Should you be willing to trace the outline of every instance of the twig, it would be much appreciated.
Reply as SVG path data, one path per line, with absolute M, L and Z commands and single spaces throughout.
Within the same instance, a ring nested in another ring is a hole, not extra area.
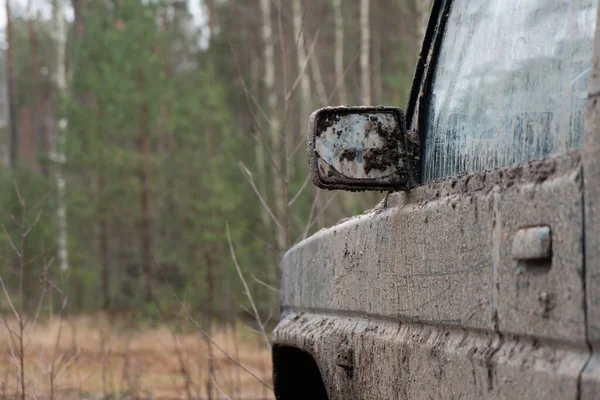
M 55 381 L 60 368 L 59 368 L 57 372 L 56 364 L 60 362 L 64 354 L 61 354 L 57 359 L 57 354 L 59 349 L 60 343 L 60 339 L 62 334 L 62 330 L 65 316 L 65 312 L 68 301 L 68 296 L 64 296 L 63 301 L 61 307 L 61 311 L 59 323 L 59 327 L 55 341 L 55 346 L 51 362 L 50 377 L 50 399 L 54 400 Z
M 21 254 L 15 245 L 11 237 L 8 233 L 4 225 L 2 225 L 3 230 L 5 234 L 8 239 L 11 246 L 15 253 L 17 254 L 18 258 L 22 258 L 22 256 Z
M 20 322 L 20 317 L 13 303 L 2 278 L 0 276 L 0 283 L 1 285 L 8 302 L 10 307 L 14 314 L 18 322 L 19 320 Z
M 246 177 L 248 181 L 253 189 L 259 200 L 271 218 L 278 227 L 278 228 L 282 230 L 284 229 L 279 222 L 263 198 L 255 184 L 252 174 L 242 161 L 237 164 Z
M 235 364 L 254 378 L 266 387 L 273 390 L 273 387 L 261 378 L 255 373 L 250 370 L 246 367 L 240 362 L 232 357 L 215 341 L 212 338 L 193 317 L 192 317 L 184 303 L 175 295 L 189 321 L 197 328 L 199 333 L 204 337 L 222 353 L 227 359 Z
M 218 384 L 214 376 L 211 376 L 211 379 L 213 383 L 221 395 L 223 395 L 226 399 L 231 400 L 231 399 L 222 389 Z
M 304 182 L 298 191 L 295 195 L 288 203 L 289 207 L 290 205 L 291 207 L 301 194 L 305 188 L 310 179 L 310 175 L 307 175 L 307 176 Z
M 241 83 L 245 93 L 245 96 L 250 99 L 270 125 L 273 125 L 269 117 L 261 106 L 257 99 L 254 97 L 247 87 L 247 86 L 242 74 L 238 59 L 233 49 L 231 42 L 228 42 L 231 51 L 233 60 L 237 68 Z
M 173 341 L 176 355 L 180 364 L 180 370 L 183 376 L 186 393 L 188 400 L 193 400 L 193 396 L 191 390 L 192 380 L 181 351 L 178 338 L 176 334 L 169 328 Z
M 337 91 L 338 88 L 340 84 L 344 80 L 350 69 L 359 57 L 360 53 L 358 50 L 356 54 L 353 58 L 344 71 L 343 76 L 339 77 L 334 87 L 327 100 L 327 104 L 329 104 Z
M 320 196 L 321 191 L 317 190 L 314 195 L 312 205 L 311 203 L 311 208 L 309 212 L 308 220 L 302 235 L 301 234 L 300 240 L 304 240 L 306 238 L 310 228 L 309 224 L 313 217 L 314 212 Z
M 255 126 L 258 131 L 258 135 L 256 135 L 260 141 L 268 157 L 271 164 L 282 180 L 287 184 L 287 179 L 283 172 L 276 161 L 269 147 L 265 142 L 263 129 L 262 131 L 261 126 L 254 113 L 250 107 L 249 111 Z M 245 94 L 247 103 L 250 106 L 250 100 L 256 105 L 263 116 L 271 127 L 274 125 L 260 105 L 255 98 L 250 92 L 243 77 L 240 66 L 232 46 L 230 42 L 229 44 L 230 48 Z M 281 136 L 281 132 L 275 132 L 280 138 Z
M 23 235 L 25 236 L 23 237 L 27 237 L 33 228 L 36 226 L 40 219 L 42 213 L 41 209 L 36 216 L 36 217 L 34 221 L 31 226 L 27 229 Z
M 244 287 L 246 295 L 252 307 L 253 312 L 256 320 L 259 325 L 262 335 L 266 345 L 267 349 L 271 350 L 271 344 L 269 340 L 254 301 L 249 288 L 238 263 L 232 241 L 228 222 L 226 224 L 226 231 L 229 247 L 231 253 L 231 257 L 233 261 L 237 271 L 239 277 Z
M 284 34 L 282 22 L 282 9 L 281 0 L 277 0 L 277 7 L 278 11 L 277 18 L 279 38 L 283 68 L 283 89 L 284 99 L 287 92 L 287 60 L 285 56 L 286 55 L 286 51 Z M 285 127 L 285 120 L 284 125 Z
M 331 203 L 337 196 L 339 192 L 335 192 L 330 198 L 311 222 L 310 219 L 305 230 L 305 235 L 308 231 L 324 213 L 327 209 Z
M 280 290 L 274 287 L 259 279 L 254 275 L 251 275 L 254 280 L 261 285 L 269 289 L 278 293 L 280 293 Z
M 285 98 L 286 102 L 290 99 L 299 83 L 300 83 L 308 65 L 311 56 L 313 55 L 317 41 L 320 30 L 317 30 L 308 52 L 307 57 L 297 77 L 289 91 L 286 94 Z
M 301 139 L 295 147 L 290 153 L 288 157 L 289 160 L 291 161 L 294 157 L 297 152 L 302 148 L 305 148 L 306 144 L 306 140 L 304 136 L 303 135 Z

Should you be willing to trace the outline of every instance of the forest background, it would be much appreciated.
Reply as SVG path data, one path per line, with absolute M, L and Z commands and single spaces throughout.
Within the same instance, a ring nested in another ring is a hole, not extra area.
M 0 305 L 6 336 L 0 353 L 6 361 L 0 372 L 0 398 L 10 392 L 21 398 L 44 394 L 51 398 L 102 393 L 105 398 L 140 398 L 163 390 L 165 398 L 270 397 L 268 334 L 278 318 L 280 262 L 285 250 L 316 231 L 374 206 L 384 196 L 378 193 L 360 194 L 321 191 L 309 183 L 305 150 L 306 125 L 311 111 L 326 105 L 394 105 L 404 109 L 431 2 L 423 0 L 61 0 L 4 0 L 4 46 L 0 55 L 0 275 L 3 296 Z M 149 373 L 159 364 L 166 368 L 170 362 L 179 382 L 172 387 Z M 81 378 L 87 363 L 96 366 L 88 370 L 92 384 Z M 157 361 L 156 351 L 172 361 Z

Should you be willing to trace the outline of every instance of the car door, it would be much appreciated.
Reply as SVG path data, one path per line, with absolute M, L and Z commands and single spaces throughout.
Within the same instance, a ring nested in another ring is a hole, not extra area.
M 588 358 L 586 331 L 584 247 L 584 205 L 581 148 L 584 136 L 585 111 L 597 14 L 597 0 L 468 1 L 455 0 L 446 4 L 438 25 L 441 38 L 430 58 L 412 126 L 419 131 L 422 142 L 422 183 L 429 187 L 451 179 L 451 188 L 445 195 L 452 204 L 435 228 L 446 230 L 450 235 L 443 245 L 435 244 L 448 252 L 453 248 L 465 257 L 471 254 L 476 260 L 453 264 L 470 270 L 464 277 L 481 274 L 488 275 L 483 284 L 489 297 L 474 315 L 462 320 L 461 325 L 496 331 L 499 335 L 494 357 L 500 362 L 488 372 L 488 389 L 492 390 L 496 378 L 523 382 L 515 374 L 524 374 L 531 389 L 516 386 L 510 394 L 519 397 L 548 390 L 548 394 L 562 393 L 561 398 L 576 398 L 579 376 Z M 447 289 L 461 293 L 476 290 L 471 279 L 465 279 Z M 439 273 L 453 269 L 444 255 L 434 266 Z M 521 363 L 537 364 L 530 370 L 513 367 Z M 461 307 L 477 307 L 474 301 Z

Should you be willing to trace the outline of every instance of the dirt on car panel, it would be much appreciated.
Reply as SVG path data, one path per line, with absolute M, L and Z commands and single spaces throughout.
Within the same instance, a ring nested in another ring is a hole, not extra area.
M 340 118 L 340 116 L 339 115 L 335 115 L 323 114 L 317 120 L 317 136 L 320 136 L 327 131 L 327 129 L 339 122 Z
M 548 342 L 526 337 L 502 337 L 495 332 L 466 330 L 455 326 L 430 325 L 412 321 L 398 321 L 318 315 L 302 313 L 288 316 L 274 333 L 274 342 L 300 348 L 312 355 L 320 369 L 322 379 L 332 398 L 341 399 L 379 398 L 384 399 L 441 398 L 455 397 L 468 399 L 491 398 L 571 398 L 574 391 L 572 371 L 576 371 L 586 360 L 585 352 L 567 346 L 556 349 Z M 452 395 L 443 389 L 451 388 Z
M 365 127 L 365 132 L 372 132 L 374 129 L 383 142 L 383 146 L 381 148 L 369 149 L 365 150 L 363 157 L 365 165 L 365 172 L 368 173 L 372 170 L 385 170 L 391 166 L 395 167 L 398 165 L 400 157 L 398 150 L 398 140 L 401 135 L 399 129 L 396 127 L 385 126 L 376 116 L 371 116 L 367 124 L 371 125 Z
M 340 161 L 346 160 L 350 162 L 354 161 L 357 155 L 356 149 L 345 149 L 340 156 Z

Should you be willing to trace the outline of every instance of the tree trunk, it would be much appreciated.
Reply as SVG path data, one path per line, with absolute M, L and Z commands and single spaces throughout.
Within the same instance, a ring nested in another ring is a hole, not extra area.
M 337 91 L 340 105 L 349 105 L 346 88 L 344 72 L 344 27 L 342 9 L 342 0 L 333 0 L 334 11 L 335 29 L 335 74 L 338 85 Z
M 266 125 L 269 127 L 271 139 L 271 151 L 273 158 L 273 182 L 275 211 L 275 215 L 279 222 L 283 225 L 286 212 L 285 191 L 285 184 L 280 176 L 283 172 L 281 160 L 284 149 L 281 138 L 281 124 L 277 107 L 277 94 L 275 84 L 274 41 L 273 32 L 271 6 L 271 0 L 261 0 L 260 4 L 263 19 L 262 30 L 262 37 L 264 45 L 264 83 L 267 100 L 267 111 L 269 119 Z M 283 254 L 287 246 L 286 232 L 279 228 L 276 234 L 276 240 L 279 252 Z
M 255 136 L 255 146 L 256 168 L 258 172 L 258 180 L 257 184 L 260 191 L 265 194 L 267 193 L 266 186 L 267 188 L 267 178 L 265 161 L 264 146 L 265 137 L 264 133 L 259 130 Z M 253 58 L 250 64 L 251 71 L 251 82 L 250 89 L 252 94 L 255 98 L 259 98 L 259 83 L 260 79 L 259 74 L 259 61 L 258 56 Z M 270 234 L 272 230 L 272 222 L 265 207 L 260 207 L 261 220 L 266 232 Z M 260 129 L 257 126 L 256 129 Z
M 41 146 L 42 154 L 48 156 L 50 152 L 50 142 L 46 135 L 42 118 L 43 113 L 41 103 L 41 97 L 39 92 L 40 76 L 40 68 L 38 54 L 37 39 L 36 24 L 37 20 L 32 9 L 32 0 L 28 0 L 27 10 L 28 20 L 27 19 L 30 50 L 30 59 L 32 71 L 32 76 L 35 83 L 35 91 L 32 97 L 33 107 L 32 120 L 32 124 L 34 128 L 34 136 L 37 142 Z M 41 165 L 42 174 L 49 175 L 49 169 L 47 163 L 43 162 Z
M 296 53 L 297 57 L 297 62 L 298 74 L 302 71 L 307 61 L 307 53 L 306 55 L 304 36 L 302 22 L 302 7 L 301 0 L 293 0 L 293 17 L 294 35 L 297 41 L 297 49 Z M 300 79 L 300 115 L 299 115 L 301 123 L 304 124 L 308 119 L 311 106 L 311 92 L 309 76 L 305 69 Z
M 373 102 L 376 104 L 382 104 L 383 90 L 382 65 L 382 58 L 381 37 L 378 35 L 373 37 L 373 75 Z
M 360 20 L 361 42 L 360 60 L 361 78 L 361 94 L 362 96 L 361 101 L 362 105 L 372 105 L 371 90 L 370 50 L 370 27 L 369 16 L 370 0 L 361 0 L 360 7 Z
M 58 243 L 59 263 L 61 271 L 66 272 L 69 268 L 69 258 L 67 244 L 67 215 L 64 197 L 66 183 L 62 175 L 62 165 L 66 160 L 64 152 L 64 147 L 65 135 L 68 123 L 61 107 L 60 112 L 61 117 L 58 120 L 57 137 L 54 144 L 55 149 L 51 157 L 56 161 L 55 177 L 57 188 L 57 208 L 58 230 Z M 56 46 L 56 84 L 61 101 L 66 92 L 67 86 L 66 63 L 67 29 L 64 11 L 64 5 L 63 0 L 54 0 L 54 7 L 55 36 Z
M 316 50 L 312 55 L 309 61 L 314 81 L 317 94 L 319 101 L 319 107 L 323 107 L 328 106 L 329 99 L 326 90 L 323 80 L 319 63 Z
M 97 214 L 99 251 L 101 266 L 101 276 L 102 286 L 103 308 L 107 311 L 110 307 L 110 268 L 108 238 L 109 233 L 108 224 L 108 199 L 106 195 L 106 191 L 105 170 L 104 166 L 106 162 L 104 144 L 104 126 L 103 128 L 104 115 L 103 108 L 99 104 L 96 115 L 97 125 L 96 137 L 101 146 L 98 150 L 99 158 L 96 167 L 96 175 L 97 197 L 98 204 L 97 207 Z
M 141 215 L 140 224 L 140 257 L 144 278 L 145 298 L 146 302 L 152 301 L 153 271 L 154 239 L 153 234 L 152 193 L 151 184 L 152 180 L 151 161 L 151 141 L 149 127 L 149 106 L 146 101 L 139 106 L 139 128 L 138 151 L 141 156 L 142 161 L 142 165 L 140 169 L 140 211 Z
M 214 267 L 212 258 L 208 253 L 212 250 L 208 248 L 205 252 L 206 268 L 207 300 L 208 311 L 206 321 L 207 321 L 206 328 L 209 336 L 212 337 L 213 333 L 213 325 L 215 314 L 215 287 L 216 285 L 214 273 Z M 213 347 L 211 341 L 206 341 L 208 353 L 208 372 L 209 372 L 206 383 L 207 387 L 207 395 L 209 400 L 213 400 L 214 396 L 213 380 L 215 377 L 215 368 Z
M 216 26 L 215 19 L 216 15 L 215 8 L 215 0 L 205 0 L 206 2 L 206 6 L 208 14 L 208 19 L 209 31 L 210 38 L 211 40 L 214 36 L 215 32 L 215 24 Z
M 13 39 L 12 20 L 10 0 L 5 0 L 5 10 L 7 19 L 6 26 L 6 39 L 7 43 L 6 56 L 6 69 L 8 88 L 9 124 L 10 124 L 10 163 L 13 168 L 15 167 L 17 162 L 18 136 L 17 124 L 16 105 L 15 69 L 14 47 Z
M 99 173 L 97 177 L 98 195 L 99 201 L 100 201 L 98 213 L 99 220 L 99 247 L 102 272 L 102 284 L 103 308 L 107 311 L 110 307 L 110 266 L 108 252 L 108 225 L 106 209 L 105 182 L 103 173 Z
M 86 0 L 72 0 L 72 4 L 74 16 L 75 34 L 77 38 L 81 38 L 83 36 L 85 27 L 84 22 L 83 15 L 83 11 L 85 4 Z

